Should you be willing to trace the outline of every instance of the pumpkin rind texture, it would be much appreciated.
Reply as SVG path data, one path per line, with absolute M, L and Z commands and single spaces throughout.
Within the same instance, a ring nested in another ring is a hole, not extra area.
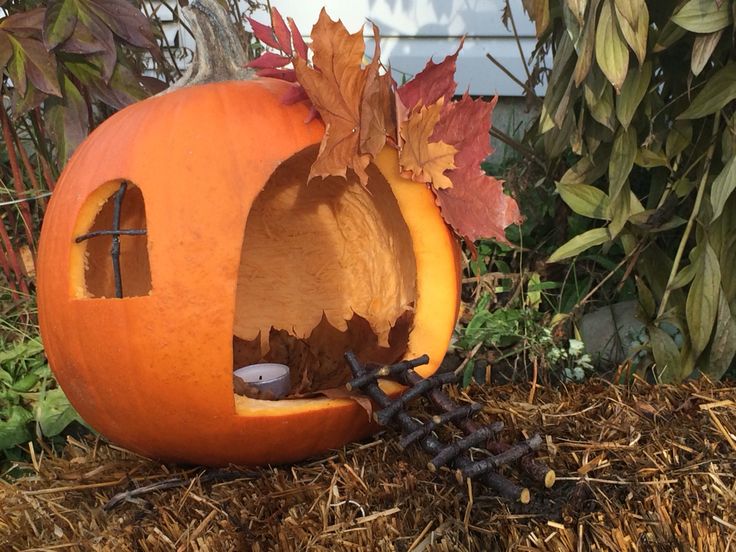
M 38 260 L 38 296 L 41 331 L 50 364 L 62 388 L 84 420 L 110 440 L 140 454 L 165 460 L 211 465 L 280 463 L 297 461 L 367 436 L 376 429 L 363 409 L 353 400 L 324 398 L 266 401 L 233 396 L 233 325 L 237 280 L 245 225 L 252 204 L 278 166 L 297 153 L 320 142 L 325 130 L 320 122 L 304 123 L 309 110 L 303 105 L 282 105 L 281 98 L 289 84 L 269 79 L 192 86 L 148 99 L 122 110 L 100 125 L 77 150 L 58 181 L 44 221 Z M 429 188 L 400 178 L 395 151 L 386 149 L 374 161 L 393 191 L 411 236 L 417 271 L 415 312 L 406 357 L 429 353 L 431 364 L 418 371 L 426 376 L 436 371 L 449 343 L 458 311 L 459 272 L 457 244 L 442 219 Z M 74 239 L 89 230 L 101 206 L 123 179 L 138 186 L 144 199 L 151 286 L 149 293 L 120 299 L 84 296 L 85 250 Z M 399 385 L 383 382 L 387 392 L 400 393 Z

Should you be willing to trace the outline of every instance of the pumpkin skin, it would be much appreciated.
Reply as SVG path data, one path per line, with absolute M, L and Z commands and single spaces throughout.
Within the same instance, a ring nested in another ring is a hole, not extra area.
M 234 397 L 232 378 L 233 313 L 243 233 L 251 205 L 278 165 L 306 147 L 319 143 L 325 130 L 320 122 L 304 123 L 308 109 L 303 105 L 284 106 L 280 100 L 288 85 L 270 78 L 193 86 L 142 101 L 117 113 L 97 128 L 73 155 L 57 184 L 43 224 L 38 261 L 38 297 L 41 332 L 50 364 L 62 388 L 82 417 L 105 437 L 137 453 L 165 460 L 216 466 L 230 464 L 256 465 L 297 461 L 367 436 L 376 429 L 358 403 L 348 399 L 317 398 L 277 401 Z M 387 148 L 374 160 L 396 198 L 411 237 L 417 271 L 414 325 L 409 337 L 407 358 L 427 353 L 432 361 L 418 372 L 430 376 L 440 364 L 452 334 L 459 307 L 459 255 L 456 242 L 441 217 L 430 189 L 400 177 L 396 152 Z M 89 229 L 97 212 L 89 203 L 98 193 L 103 200 L 122 178 L 138 185 L 145 200 L 152 291 L 149 295 L 117 298 L 78 297 L 73 276 L 85 261 L 73 239 Z M 399 393 L 402 387 L 390 382 L 380 383 L 389 393 Z

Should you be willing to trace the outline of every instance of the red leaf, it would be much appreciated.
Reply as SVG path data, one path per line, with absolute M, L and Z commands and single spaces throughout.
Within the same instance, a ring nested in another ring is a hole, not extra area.
M 257 58 L 246 65 L 247 67 L 259 69 L 269 68 L 273 69 L 282 67 L 291 63 L 291 57 L 282 56 L 268 51 L 263 53 Z
M 287 19 L 292 34 L 292 38 L 295 50 L 297 55 L 307 60 L 308 56 L 308 48 L 305 42 L 301 33 L 297 27 L 294 21 L 290 16 Z
M 282 17 L 276 8 L 272 8 L 271 11 L 272 24 L 274 33 L 280 45 L 280 50 L 289 56 L 291 56 L 293 52 L 291 42 L 291 34 Z
M 281 98 L 282 103 L 289 105 L 294 104 L 298 102 L 310 99 L 305 90 L 300 84 L 295 84 L 297 85 L 291 87 Z
M 397 92 L 404 105 L 410 110 L 414 108 L 419 104 L 423 106 L 436 103 L 440 98 L 444 98 L 446 103 L 450 101 L 455 92 L 456 86 L 454 78 L 457 57 L 464 43 L 464 39 L 462 39 L 455 53 L 447 56 L 442 62 L 436 64 L 431 60 L 426 64 L 425 68 L 412 79 L 398 88 Z
M 480 165 L 492 151 L 489 136 L 492 111 L 496 104 L 497 97 L 490 101 L 485 101 L 481 99 L 474 100 L 466 93 L 461 100 L 447 104 L 443 111 L 431 137 L 432 141 L 441 140 L 456 147 L 458 151 L 455 157 L 456 171 L 480 171 Z
M 257 75 L 260 77 L 267 77 L 274 78 L 282 80 L 289 82 L 296 82 L 296 75 L 294 70 L 292 69 L 264 68 L 257 71 Z
M 456 147 L 455 163 L 456 167 L 445 174 L 454 183 L 451 189 L 435 190 L 443 216 L 459 235 L 467 236 L 471 240 L 481 238 L 494 238 L 502 242 L 507 242 L 503 231 L 508 224 L 519 223 L 521 218 L 516 201 L 503 193 L 501 182 L 484 174 L 480 165 L 492 151 L 489 136 L 491 124 L 491 114 L 498 98 L 488 102 L 481 99 L 473 100 L 467 93 L 461 100 L 447 105 L 434 129 L 431 140 L 441 140 Z
M 475 175 L 466 177 L 461 183 L 456 178 L 455 171 L 449 171 L 449 175 L 454 183 L 453 187 L 434 191 L 444 219 L 458 234 L 473 240 L 481 238 L 492 238 L 503 243 L 508 243 L 503 231 L 507 226 L 522 221 L 516 201 L 503 193 L 502 182 L 479 171 Z
M 279 50 L 281 49 L 271 28 L 247 16 L 247 19 L 251 25 L 253 34 L 258 41 L 268 46 Z

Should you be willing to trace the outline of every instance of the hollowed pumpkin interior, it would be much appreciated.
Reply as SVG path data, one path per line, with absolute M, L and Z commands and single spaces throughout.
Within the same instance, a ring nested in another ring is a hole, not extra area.
M 342 386 L 350 377 L 343 360 L 343 353 L 350 348 L 364 361 L 395 362 L 406 352 L 416 294 L 416 267 L 410 234 L 390 186 L 375 166 L 368 166 L 369 182 L 365 188 L 353 177 L 306 180 L 318 150 L 316 145 L 301 151 L 279 166 L 253 204 L 245 228 L 235 303 L 233 350 L 234 368 L 262 361 L 281 362 L 291 368 L 292 396 Z

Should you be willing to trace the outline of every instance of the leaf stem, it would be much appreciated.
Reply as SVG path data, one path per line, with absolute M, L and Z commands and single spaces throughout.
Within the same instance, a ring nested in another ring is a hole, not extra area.
M 707 183 L 711 162 L 714 154 L 716 141 L 715 138 L 718 134 L 721 110 L 714 115 L 712 139 L 707 151 L 704 163 L 703 172 L 700 182 L 694 205 L 678 247 L 657 314 L 657 319 L 659 319 L 664 315 L 671 292 L 671 286 L 678 272 L 679 266 L 696 219 L 701 207 Z

